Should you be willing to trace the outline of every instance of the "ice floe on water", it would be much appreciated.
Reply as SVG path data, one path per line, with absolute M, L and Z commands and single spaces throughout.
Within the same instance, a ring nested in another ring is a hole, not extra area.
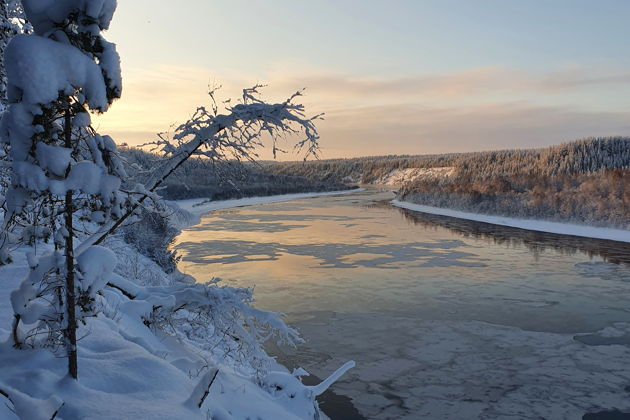
M 357 408 L 369 419 L 524 419 L 536 418 L 559 419 L 579 419 L 586 413 L 613 409 L 630 410 L 629 392 L 624 389 L 630 384 L 630 348 L 622 345 L 589 345 L 575 339 L 573 334 L 539 332 L 475 321 L 422 321 L 412 318 L 379 315 L 323 313 L 295 324 L 308 340 L 310 352 L 289 355 L 314 374 L 323 374 L 345 358 L 353 357 L 358 366 L 335 386 L 336 392 L 350 397 Z M 625 336 L 630 330 L 629 324 L 620 323 L 600 331 L 601 336 Z M 365 342 L 381 341 L 383 336 L 389 337 L 390 346 L 366 349 Z M 334 358 L 330 354 L 330 348 L 335 348 Z
M 615 281 L 623 281 L 630 282 L 630 268 L 626 265 L 614 264 L 602 261 L 590 261 L 588 262 L 582 262 L 575 265 L 583 276 L 599 278 L 599 279 Z

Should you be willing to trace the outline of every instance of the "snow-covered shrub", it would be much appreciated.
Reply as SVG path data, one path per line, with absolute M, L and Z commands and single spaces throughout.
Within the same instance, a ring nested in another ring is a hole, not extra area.
M 125 241 L 130 244 L 134 245 L 139 252 L 153 260 L 168 273 L 172 273 L 176 269 L 176 265 L 180 258 L 174 250 L 168 248 L 179 231 L 169 224 L 168 215 L 161 211 L 143 208 L 138 216 L 136 221 L 125 226 L 122 230 Z
M 297 332 L 285 324 L 281 318 L 282 314 L 256 309 L 253 305 L 253 289 L 218 286 L 219 278 L 207 284 L 175 284 L 169 287 L 149 288 L 139 293 L 136 298 L 152 303 L 152 311 L 145 319 L 146 325 L 177 338 L 181 341 L 190 343 L 214 356 L 216 360 L 223 360 L 238 368 L 251 368 L 253 374 L 260 375 L 268 370 L 271 360 L 262 347 L 263 343 L 272 339 L 279 343 L 291 345 L 301 341 Z

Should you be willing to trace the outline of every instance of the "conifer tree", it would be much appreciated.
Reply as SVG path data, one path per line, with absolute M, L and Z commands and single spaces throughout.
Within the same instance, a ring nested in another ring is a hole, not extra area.
M 121 215 L 128 199 L 120 190 L 121 179 L 125 174 L 115 152 L 115 144 L 109 137 L 96 134 L 90 127 L 90 111 L 104 112 L 121 93 L 120 65 L 115 47 L 101 36 L 101 31 L 107 28 L 117 5 L 114 0 L 104 1 L 70 0 L 56 1 L 24 0 L 26 16 L 33 26 L 35 34 L 15 36 L 6 48 L 5 59 L 8 78 L 8 94 L 9 106 L 2 120 L 2 137 L 9 145 L 12 168 L 11 184 L 7 193 L 2 256 L 7 259 L 13 228 L 19 226 L 21 238 L 28 243 L 50 239 L 54 241 L 54 252 L 39 259 L 30 258 L 31 272 L 20 288 L 12 294 L 12 304 L 17 319 L 13 331 L 15 345 L 41 345 L 65 348 L 68 358 L 68 373 L 77 379 L 76 331 L 78 318 L 93 311 L 95 295 L 111 270 L 104 262 L 111 264 L 112 252 L 95 246 L 75 261 L 76 218 L 97 224 Z M 22 335 L 17 324 L 19 320 L 31 328 Z

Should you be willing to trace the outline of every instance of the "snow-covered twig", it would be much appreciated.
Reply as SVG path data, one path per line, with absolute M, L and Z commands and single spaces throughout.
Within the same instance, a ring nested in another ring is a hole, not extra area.
M 345 373 L 356 365 L 354 361 L 348 361 L 338 369 L 334 372 L 327 378 L 319 384 L 311 387 L 312 390 L 315 396 L 319 396 L 324 392 Z
M 187 400 L 186 404 L 192 406 L 196 406 L 197 408 L 201 408 L 205 400 L 209 394 L 211 386 L 212 386 L 219 372 L 219 368 L 215 368 L 206 372 L 193 391 L 191 397 Z
M 222 159 L 230 155 L 236 159 L 251 159 L 256 156 L 255 148 L 261 144 L 259 139 L 264 132 L 271 135 L 275 152 L 278 137 L 284 135 L 302 133 L 304 138 L 295 144 L 299 150 L 306 148 L 306 156 L 317 156 L 319 138 L 314 122 L 323 117 L 319 115 L 309 118 L 304 117 L 304 105 L 292 102 L 303 93 L 298 91 L 282 103 L 268 104 L 255 97 L 260 86 L 244 90 L 242 103 L 228 108 L 229 114 L 217 114 L 208 112 L 204 107 L 199 107 L 191 119 L 177 128 L 174 137 L 175 144 L 162 136 L 153 144 L 167 154 L 167 158 L 163 165 L 155 171 L 153 175 L 144 185 L 145 194 L 140 197 L 135 205 L 118 219 L 104 225 L 94 234 L 78 246 L 75 251 L 78 255 L 90 246 L 101 243 L 106 237 L 120 227 L 161 184 L 180 166 L 193 155 L 199 154 L 211 159 Z

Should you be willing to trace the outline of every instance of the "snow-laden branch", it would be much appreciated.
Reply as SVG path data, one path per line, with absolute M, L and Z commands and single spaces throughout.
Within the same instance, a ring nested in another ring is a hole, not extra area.
M 194 407 L 201 408 L 210 391 L 210 388 L 214 382 L 219 372 L 219 368 L 214 368 L 205 373 L 202 378 L 194 389 L 192 394 L 185 404 L 189 406 Z
M 143 301 L 150 304 L 151 312 L 147 317 L 151 319 L 151 324 L 162 323 L 167 318 L 170 325 L 177 323 L 172 317 L 178 312 L 185 318 L 195 314 L 194 319 L 202 315 L 212 318 L 213 322 L 202 322 L 201 325 L 227 331 L 253 346 L 257 343 L 263 342 L 275 336 L 278 343 L 291 345 L 302 342 L 298 332 L 285 324 L 282 319 L 283 314 L 258 309 L 252 306 L 253 298 L 251 289 L 233 288 L 225 286 L 216 286 L 216 282 L 188 284 L 176 284 L 171 286 L 149 287 L 143 287 L 135 286 L 117 276 L 112 276 L 111 280 L 117 290 L 126 290 L 128 294 L 132 293 L 137 302 Z M 190 319 L 184 321 L 190 324 Z
M 319 137 L 314 123 L 321 115 L 308 118 L 304 116 L 304 105 L 294 103 L 295 98 L 302 96 L 302 91 L 296 92 L 284 102 L 276 104 L 268 104 L 254 96 L 261 86 L 256 86 L 243 90 L 242 102 L 232 107 L 227 107 L 228 114 L 218 114 L 216 106 L 210 113 L 205 107 L 199 107 L 190 120 L 178 127 L 172 141 L 162 137 L 152 144 L 159 148 L 169 157 L 167 162 L 152 176 L 146 184 L 147 190 L 152 191 L 188 158 L 193 155 L 200 155 L 213 160 L 219 160 L 233 158 L 237 160 L 250 160 L 257 156 L 256 149 L 262 145 L 261 136 L 267 133 L 272 139 L 274 157 L 278 151 L 277 140 L 281 137 L 303 133 L 303 138 L 294 145 L 299 150 L 306 149 L 305 159 L 309 156 L 317 157 Z M 209 93 L 213 98 L 213 92 Z
M 315 396 L 319 396 L 324 392 L 335 382 L 349 370 L 356 365 L 354 361 L 348 361 L 334 372 L 327 378 L 319 384 L 311 387 L 312 390 Z
M 92 245 L 101 243 L 105 238 L 123 224 L 140 206 L 147 198 L 155 196 L 155 191 L 177 168 L 193 155 L 199 155 L 216 161 L 228 159 L 243 160 L 252 160 L 257 157 L 256 149 L 263 144 L 262 137 L 266 134 L 271 137 L 274 156 L 278 150 L 278 140 L 287 136 L 301 134 L 302 138 L 294 145 L 297 150 L 305 151 L 305 159 L 310 156 L 317 157 L 319 137 L 314 123 L 323 116 L 305 117 L 303 105 L 293 101 L 303 94 L 298 91 L 282 103 L 268 104 L 257 98 L 258 90 L 261 86 L 256 86 L 244 90 L 241 103 L 227 108 L 228 113 L 219 115 L 215 106 L 210 112 L 204 107 L 199 107 L 190 120 L 178 127 L 172 141 L 162 136 L 152 144 L 167 156 L 165 161 L 139 191 L 140 197 L 132 207 L 117 220 L 105 224 L 95 233 L 81 243 L 75 250 L 77 256 Z

